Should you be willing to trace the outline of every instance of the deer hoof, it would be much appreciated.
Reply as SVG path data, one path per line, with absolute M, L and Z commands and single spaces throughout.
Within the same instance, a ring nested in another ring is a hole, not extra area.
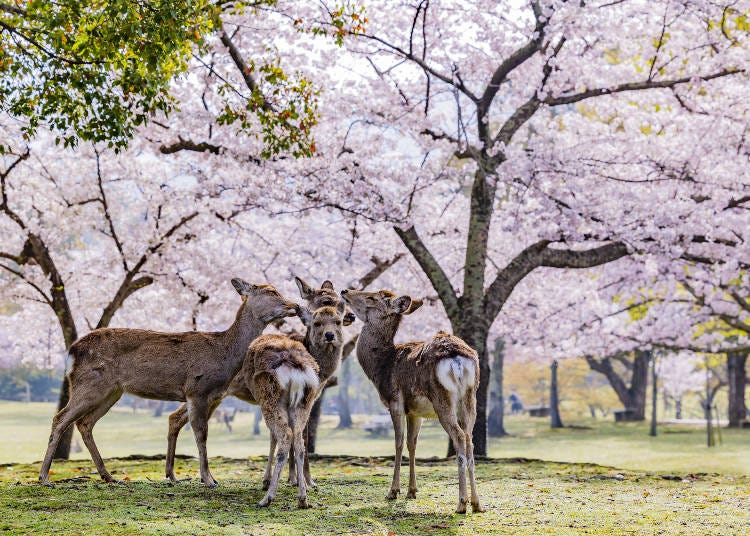
M 464 499 L 463 501 L 459 500 L 458 507 L 457 505 L 456 513 L 461 514 L 465 514 L 467 511 L 466 502 Z
M 306 481 L 306 484 L 307 488 L 316 488 L 317 486 L 317 485 L 314 480 L 310 479 Z
M 301 509 L 306 509 L 310 508 L 306 498 L 304 499 L 299 499 L 298 502 L 298 508 Z
M 387 495 L 386 498 L 389 500 L 395 500 L 400 492 L 400 490 L 391 489 Z
M 272 501 L 268 496 L 265 496 L 261 501 L 257 503 L 257 507 L 268 507 Z
M 478 503 L 472 503 L 472 510 L 474 513 L 478 513 L 485 512 L 485 509 Z
M 416 499 L 416 490 L 409 490 L 406 496 L 406 499 Z
M 50 488 L 54 488 L 55 486 L 51 481 L 47 480 L 40 480 L 40 482 L 39 483 L 44 486 Z

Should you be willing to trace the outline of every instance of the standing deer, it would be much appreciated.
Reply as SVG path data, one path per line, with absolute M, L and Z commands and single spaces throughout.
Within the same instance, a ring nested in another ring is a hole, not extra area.
M 393 340 L 403 315 L 411 314 L 422 305 L 422 301 L 406 296 L 398 297 L 390 291 L 366 292 L 349 289 L 341 292 L 343 298 L 364 323 L 357 345 L 357 358 L 369 379 L 375 384 L 382 401 L 389 410 L 395 433 L 395 463 L 392 483 L 387 499 L 395 499 L 400 492 L 400 473 L 403 445 L 403 421 L 406 420 L 410 470 L 408 498 L 416 498 L 415 451 L 422 418 L 437 418 L 455 445 L 459 482 L 459 498 L 456 513 L 465 513 L 467 504 L 466 474 L 468 470 L 471 492 L 471 504 L 474 512 L 482 511 L 475 483 L 472 432 L 476 417 L 476 393 L 479 382 L 478 353 L 459 338 L 440 331 L 429 341 L 394 345 Z
M 339 303 L 343 303 L 339 295 L 335 292 L 332 282 L 325 280 L 319 290 L 314 289 L 300 278 L 294 277 L 300 291 L 300 295 L 308 304 L 309 310 L 315 310 L 325 306 L 335 306 Z M 174 464 L 177 440 L 181 429 L 188 423 L 188 415 L 187 404 L 183 404 L 169 416 L 169 425 L 165 472 L 168 479 L 175 482 L 177 481 L 174 471 Z M 225 396 L 232 396 L 251 404 L 258 404 L 251 390 L 245 385 L 244 374 L 237 374 L 228 387 Z M 290 483 L 296 486 L 296 481 L 293 476 L 295 472 L 293 466 L 294 458 L 290 456 Z M 344 317 L 344 326 L 354 321 L 354 315 L 349 310 Z M 300 342 L 304 341 L 304 336 L 295 334 L 289 337 Z M 269 479 L 268 474 L 264 480 L 265 487 Z M 260 335 L 260 331 L 253 336 L 251 340 Z M 309 479 L 310 486 L 315 484 Z M 309 475 L 309 466 L 306 474 Z
M 245 384 L 259 404 L 271 433 L 272 440 L 279 448 L 274 471 L 271 475 L 266 495 L 257 505 L 263 507 L 267 506 L 275 499 L 281 470 L 287 460 L 292 444 L 294 448 L 298 487 L 298 508 L 307 508 L 306 481 L 303 471 L 304 461 L 304 445 L 302 433 L 319 388 L 318 365 L 302 344 L 282 335 L 262 335 L 255 340 L 248 349 L 241 375 L 244 379 Z
M 271 285 L 252 285 L 240 279 L 232 279 L 233 286 L 242 297 L 242 303 L 231 326 L 224 332 L 201 332 L 163 333 L 145 330 L 114 328 L 96 329 L 74 343 L 69 352 L 74 363 L 69 374 L 70 398 L 66 406 L 53 418 L 51 435 L 39 477 L 43 484 L 50 485 L 49 471 L 57 444 L 63 432 L 72 424 L 76 424 L 101 477 L 108 483 L 114 480 L 105 467 L 92 435 L 93 426 L 115 404 L 125 391 L 145 398 L 185 401 L 199 451 L 201 479 L 211 488 L 218 484 L 209 471 L 206 449 L 207 422 L 230 383 L 242 365 L 248 345 L 271 322 L 278 318 L 296 315 L 295 304 L 284 297 Z
M 335 307 L 327 306 L 319 308 L 312 312 L 299 306 L 296 312 L 307 328 L 303 343 L 305 349 L 315 360 L 319 368 L 318 372 L 319 388 L 316 394 L 316 399 L 321 395 L 327 384 L 334 377 L 341 363 L 343 343 L 343 332 L 345 305 L 343 301 L 339 301 Z M 304 447 L 303 458 L 304 468 L 303 473 L 308 487 L 316 487 L 310 472 L 307 448 L 308 423 L 306 419 L 303 433 Z M 263 481 L 264 489 L 269 485 L 271 474 L 271 462 L 273 458 L 276 444 L 272 435 L 268 462 Z M 297 458 L 295 449 L 295 456 L 290 458 L 289 479 L 293 486 L 297 484 L 296 477 L 299 472 L 294 470 L 294 464 Z

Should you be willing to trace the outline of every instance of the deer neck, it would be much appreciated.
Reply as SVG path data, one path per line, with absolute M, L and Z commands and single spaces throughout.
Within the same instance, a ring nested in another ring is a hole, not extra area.
M 383 385 L 384 376 L 389 375 L 396 353 L 396 349 L 393 341 L 401 319 L 397 317 L 389 323 L 387 319 L 376 322 L 366 322 L 361 331 L 357 344 L 357 358 L 365 373 L 377 386 Z
M 228 359 L 233 367 L 239 370 L 250 343 L 261 334 L 267 324 L 253 314 L 253 311 L 246 300 L 240 307 L 233 323 L 223 334 L 222 336 Z
M 308 330 L 305 336 L 304 343 L 305 347 L 319 365 L 318 377 L 322 380 L 328 379 L 334 375 L 340 364 L 341 360 L 342 346 L 339 344 L 329 344 L 325 343 L 319 344 L 315 344 L 309 337 L 310 330 Z

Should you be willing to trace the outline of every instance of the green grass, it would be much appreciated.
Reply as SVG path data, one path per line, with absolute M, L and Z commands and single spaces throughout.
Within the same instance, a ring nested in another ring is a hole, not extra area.
M 512 437 L 490 439 L 489 456 L 499 458 L 524 457 L 564 462 L 594 463 L 634 470 L 684 473 L 715 472 L 730 475 L 750 475 L 750 430 L 722 430 L 723 444 L 710 449 L 705 446 L 705 431 L 697 426 L 662 426 L 656 439 L 649 437 L 646 423 L 614 424 L 611 420 L 565 419 L 565 423 L 586 427 L 551 430 L 546 419 L 511 416 L 507 418 L 506 426 Z M 152 455 L 163 454 L 166 449 L 167 415 L 155 419 L 146 410 L 135 413 L 125 408 L 115 408 L 97 424 L 94 433 L 103 457 L 123 457 L 133 454 Z M 43 457 L 54 408 L 52 404 L 33 403 L 29 404 L 0 401 L 0 429 L 8 440 L 0 442 L 0 462 L 34 462 Z M 340 454 L 362 456 L 393 455 L 393 437 L 372 437 L 358 427 L 367 417 L 356 417 L 355 428 L 348 430 L 335 430 L 336 416 L 324 416 L 318 439 L 318 452 L 322 454 Z M 238 413 L 235 420 L 233 433 L 229 433 L 224 426 L 214 422 L 210 423 L 208 448 L 210 456 L 238 457 L 267 455 L 268 433 L 263 425 L 261 436 L 252 436 L 252 413 Z M 422 457 L 444 456 L 447 442 L 445 433 L 436 421 L 425 421 L 418 445 L 418 455 Z M 192 432 L 183 429 L 176 452 L 193 456 L 197 455 Z M 72 455 L 72 459 L 89 460 L 89 453 L 85 449 Z
M 295 490 L 283 484 L 276 502 L 267 510 L 254 507 L 263 495 L 260 480 L 267 450 L 267 432 L 251 436 L 251 414 L 238 413 L 232 434 L 215 422 L 211 424 L 208 443 L 212 470 L 221 487 L 210 491 L 200 484 L 192 434 L 185 430 L 179 443 L 176 472 L 188 481 L 174 484 L 163 481 L 166 417 L 155 419 L 149 413 L 115 409 L 101 421 L 94 432 L 110 471 L 125 484 L 107 485 L 101 482 L 86 451 L 75 453 L 72 461 L 53 463 L 54 490 L 35 483 L 54 406 L 0 402 L 0 426 L 5 440 L 0 447 L 0 507 L 0 533 L 119 534 L 404 534 L 408 533 L 467 534 L 750 534 L 750 431 L 723 431 L 723 445 L 706 449 L 703 429 L 695 427 L 662 427 L 657 438 L 648 438 L 646 424 L 615 425 L 607 421 L 567 419 L 573 424 L 590 427 L 550 430 L 545 420 L 511 416 L 506 425 L 514 436 L 490 441 L 490 453 L 495 459 L 478 462 L 478 486 L 487 512 L 462 516 L 453 513 L 457 497 L 456 467 L 452 461 L 424 459 L 445 454 L 445 434 L 434 421 L 426 424 L 420 437 L 418 475 L 419 492 L 417 500 L 385 501 L 392 469 L 393 439 L 373 438 L 360 429 L 334 430 L 335 418 L 325 418 L 317 444 L 324 457 L 313 461 L 312 470 L 319 487 L 309 493 L 312 510 L 297 511 Z M 408 467 L 403 467 L 402 484 L 407 481 Z
M 248 460 L 212 459 L 212 470 L 221 483 L 218 489 L 208 490 L 195 479 L 175 484 L 161 481 L 162 460 L 142 459 L 108 459 L 110 469 L 121 478 L 130 478 L 125 484 L 107 485 L 100 482 L 90 462 L 71 461 L 54 464 L 56 487 L 50 490 L 36 483 L 37 464 L 26 464 L 0 469 L 0 532 L 15 534 L 40 533 L 73 534 L 355 534 L 645 534 L 747 534 L 750 528 L 750 479 L 701 474 L 681 480 L 666 480 L 659 475 L 625 471 L 588 464 L 567 464 L 519 460 L 483 461 L 478 464 L 479 489 L 487 512 L 463 516 L 454 514 L 457 490 L 454 462 L 423 461 L 418 467 L 418 499 L 385 501 L 393 463 L 383 458 L 334 457 L 313 461 L 312 471 L 319 487 L 310 492 L 311 510 L 297 510 L 295 489 L 283 484 L 276 501 L 266 510 L 253 506 L 264 495 L 259 483 L 265 459 L 259 457 Z M 178 466 L 183 474 L 194 474 L 198 467 L 194 459 L 179 459 Z

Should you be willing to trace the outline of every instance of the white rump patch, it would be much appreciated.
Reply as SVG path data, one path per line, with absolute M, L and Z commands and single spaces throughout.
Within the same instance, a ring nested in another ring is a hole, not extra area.
M 298 405 L 304 396 L 304 392 L 306 388 L 317 389 L 319 385 L 319 380 L 317 374 L 313 369 L 308 367 L 302 370 L 285 365 L 280 365 L 274 372 L 281 388 L 288 392 L 289 400 L 289 407 Z
M 460 396 L 464 394 L 469 389 L 473 387 L 475 380 L 475 370 L 473 361 L 463 356 L 456 355 L 450 358 L 443 359 L 437 364 L 436 371 L 438 381 L 450 392 Z

